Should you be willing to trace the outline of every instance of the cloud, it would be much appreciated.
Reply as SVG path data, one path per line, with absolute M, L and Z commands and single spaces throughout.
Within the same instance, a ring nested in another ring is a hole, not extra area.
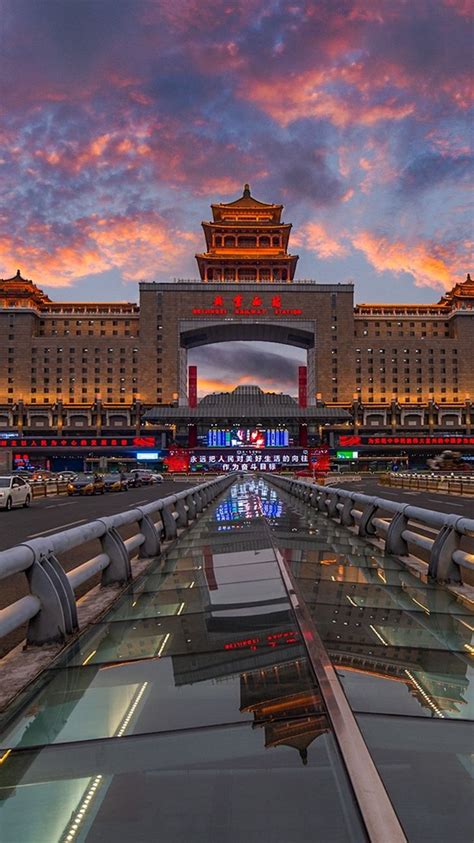
M 400 189 L 407 194 L 419 194 L 423 191 L 433 188 L 441 182 L 451 181 L 460 184 L 470 178 L 474 161 L 474 157 L 467 154 L 454 156 L 432 152 L 425 152 L 410 162 L 400 175 Z
M 292 241 L 295 245 L 303 247 L 316 253 L 319 258 L 326 259 L 343 256 L 347 254 L 347 246 L 338 239 L 329 233 L 324 225 L 319 222 L 308 222 L 298 230 L 298 232 L 293 236 Z
M 216 370 L 216 347 L 212 345 L 194 349 L 192 353 L 192 362 L 197 365 L 200 391 L 225 391 L 239 384 L 255 384 L 266 390 L 277 390 L 294 394 L 297 390 L 297 366 L 303 364 L 303 355 L 298 352 L 294 354 L 278 344 L 272 344 L 278 351 L 268 350 L 268 344 L 259 343 L 255 344 L 241 341 L 219 344 L 217 357 L 218 361 L 218 374 Z
M 378 235 L 365 230 L 352 238 L 353 245 L 364 253 L 370 264 L 379 272 L 390 271 L 396 274 L 403 273 L 408 273 L 412 275 L 416 286 L 438 287 L 447 290 L 451 289 L 455 282 L 464 275 L 466 266 L 462 260 L 461 253 L 469 245 L 464 243 L 462 251 L 459 244 L 439 244 L 425 241 L 411 242 L 390 239 L 384 235 Z
M 29 276 L 52 285 L 80 285 L 82 278 L 115 269 L 120 280 L 188 273 L 199 238 L 199 223 L 212 201 L 235 198 L 248 180 L 256 197 L 285 204 L 288 220 L 295 220 L 294 241 L 320 259 L 331 259 L 331 273 L 351 261 L 350 244 L 361 243 L 357 260 L 367 259 L 367 277 L 373 281 L 386 243 L 396 274 L 405 265 L 416 283 L 446 285 L 463 263 L 465 251 L 456 235 L 471 220 L 465 197 L 465 178 L 470 159 L 470 54 L 469 3 L 464 0 L 417 0 L 416 4 L 389 0 L 266 0 L 176 0 L 172 3 L 96 0 L 3 1 L 4 49 L 1 56 L 2 104 L 6 105 L 0 166 L 3 172 L 2 257 L 6 276 L 20 265 Z
M 114 268 L 121 270 L 122 276 L 126 281 L 137 281 L 156 277 L 158 267 L 162 271 L 170 271 L 178 266 L 180 259 L 194 247 L 196 240 L 195 233 L 173 229 L 158 213 L 142 213 L 131 217 L 92 217 L 79 220 L 75 226 L 53 226 L 46 224 L 31 224 L 23 238 L 16 238 L 12 235 L 4 237 L 0 249 L 0 259 L 6 268 L 5 277 L 12 273 L 12 267 L 21 266 L 38 284 L 53 287 L 69 286 L 79 278 L 89 275 L 96 275 Z

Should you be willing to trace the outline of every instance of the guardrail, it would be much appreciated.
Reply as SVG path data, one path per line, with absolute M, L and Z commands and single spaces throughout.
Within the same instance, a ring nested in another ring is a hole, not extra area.
M 67 489 L 67 481 L 48 481 L 46 482 L 32 482 L 30 486 L 33 499 L 41 497 L 53 496 L 66 493 Z
M 382 477 L 380 482 L 384 485 L 403 488 L 414 489 L 422 491 L 429 491 L 444 492 L 464 495 L 465 494 L 470 494 L 474 495 L 474 476 L 444 475 L 405 473 L 396 472 L 387 474 Z
M 34 539 L 0 553 L 0 580 L 24 571 L 31 593 L 0 611 L 0 639 L 27 623 L 27 643 L 36 645 L 58 641 L 79 630 L 75 590 L 101 572 L 101 585 L 124 584 L 132 579 L 132 557 L 154 557 L 159 554 L 162 542 L 175 539 L 179 528 L 183 528 L 231 483 L 233 478 L 225 476 L 192 487 L 156 501 L 42 538 Z M 58 559 L 58 555 L 83 545 L 92 540 L 100 540 L 101 552 L 66 573 Z M 135 523 L 138 529 L 130 538 L 123 539 L 117 528 Z
M 399 557 L 416 556 L 420 562 L 428 562 L 428 576 L 440 582 L 451 582 L 474 586 L 474 555 L 472 551 L 474 534 L 474 519 L 448 514 L 334 487 L 302 482 L 273 475 L 267 478 L 274 484 L 366 538 L 376 538 L 382 541 L 386 552 Z M 429 534 L 438 531 L 433 539 Z M 461 547 L 462 542 L 470 548 Z

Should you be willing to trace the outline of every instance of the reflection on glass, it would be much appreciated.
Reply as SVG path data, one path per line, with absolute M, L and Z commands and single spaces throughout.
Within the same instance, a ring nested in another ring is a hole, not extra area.
M 466 794 L 468 732 L 449 732 L 450 726 L 464 727 L 473 715 L 472 651 L 474 626 L 468 604 L 461 604 L 446 590 L 411 575 L 397 559 L 389 558 L 329 519 L 273 489 L 267 482 L 249 479 L 237 483 L 136 582 L 106 616 L 75 643 L 9 708 L 1 723 L 1 829 L 14 829 L 22 843 L 122 840 L 156 841 L 157 827 L 163 840 L 296 841 L 317 840 L 358 841 L 364 838 L 318 686 L 308 666 L 305 649 L 280 574 L 274 549 L 276 543 L 298 587 L 337 671 L 350 704 L 358 714 L 367 741 L 410 839 L 422 841 L 422 818 L 431 813 L 435 768 L 450 800 Z M 428 839 L 445 843 L 448 826 L 429 817 L 425 822 Z

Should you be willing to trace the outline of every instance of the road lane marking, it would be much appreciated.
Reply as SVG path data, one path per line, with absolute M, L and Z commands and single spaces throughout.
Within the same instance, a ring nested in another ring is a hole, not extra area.
M 87 520 L 84 518 L 79 520 L 67 523 L 68 524 L 62 524 L 48 530 L 43 531 L 35 534 L 31 534 L 26 537 L 28 538 L 33 538 L 49 534 L 50 533 L 60 531 L 68 527 L 76 525 L 84 522 Z
M 129 504 L 127 508 L 132 508 L 136 506 L 141 503 L 150 502 L 149 499 L 143 499 L 130 504 Z
M 426 499 L 429 501 L 434 502 L 440 504 L 446 505 L 449 507 L 461 508 L 465 505 L 463 504 L 458 504 L 454 503 L 449 500 L 441 498 L 436 499 L 428 498 Z
M 61 507 L 75 505 L 75 502 L 68 502 L 66 503 L 50 505 L 49 505 L 44 508 L 59 508 Z

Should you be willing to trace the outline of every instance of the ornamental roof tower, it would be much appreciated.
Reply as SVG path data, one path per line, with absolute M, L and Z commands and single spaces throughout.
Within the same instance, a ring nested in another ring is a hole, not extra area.
M 268 282 L 293 281 L 298 257 L 287 252 L 291 225 L 281 221 L 282 205 L 268 204 L 255 199 L 251 194 L 249 185 L 245 184 L 242 196 L 232 202 L 211 204 L 213 220 L 202 224 L 206 240 L 207 251 L 196 255 L 201 279 L 205 281 L 247 281 Z
M 18 269 L 16 275 L 10 278 L 4 279 L 0 279 L 0 307 L 9 307 L 13 306 L 27 308 L 32 307 L 40 310 L 47 309 L 51 302 L 49 296 L 36 286 L 32 280 L 23 278 L 20 269 Z

